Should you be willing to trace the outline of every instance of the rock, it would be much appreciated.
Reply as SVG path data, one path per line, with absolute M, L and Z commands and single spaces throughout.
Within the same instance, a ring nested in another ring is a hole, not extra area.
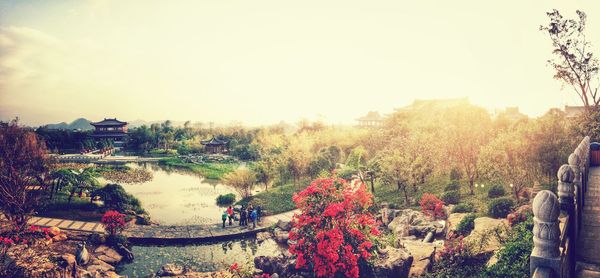
M 100 245 L 94 252 L 97 258 L 107 263 L 112 264 L 118 264 L 123 258 L 118 252 L 111 248 L 105 245 Z
M 465 237 L 465 241 L 472 243 L 474 243 L 476 247 L 483 237 L 489 237 L 488 244 L 480 250 L 475 250 L 476 254 L 480 254 L 485 253 L 492 252 L 496 250 L 500 247 L 500 244 L 495 236 L 494 230 L 498 228 L 504 231 L 508 229 L 508 223 L 506 219 L 496 219 L 488 217 L 479 217 L 474 220 L 474 228 L 469 236 Z
M 57 235 L 61 234 L 61 232 L 60 228 L 54 226 L 49 228 L 49 235 L 52 237 L 59 236 Z
M 278 256 L 258 256 L 254 258 L 254 262 L 255 268 L 261 269 L 265 273 L 272 274 L 277 273 L 283 277 L 290 277 L 299 272 L 295 268 L 295 262 L 290 257 L 283 255 Z
M 405 209 L 400 212 L 398 216 L 397 216 L 388 224 L 388 228 L 398 237 L 405 237 L 410 235 L 414 235 L 418 237 L 422 237 L 426 236 L 430 232 L 434 232 L 435 234 L 439 234 L 443 233 L 445 226 L 445 221 L 433 221 L 428 219 L 423 213 L 409 209 Z
M 403 249 L 394 248 L 390 247 L 386 247 L 383 251 L 381 256 L 376 259 L 372 267 L 361 272 L 359 277 L 408 277 L 413 260 L 413 256 L 409 255 L 407 251 Z
M 104 244 L 106 241 L 106 237 L 104 234 L 94 233 L 89 236 L 89 239 L 91 243 L 98 245 Z
M 442 248 L 438 245 L 433 243 L 426 243 L 416 240 L 404 240 L 400 242 L 403 243 L 402 244 L 413 258 L 412 265 L 410 269 L 410 277 L 421 277 L 421 274 L 425 273 L 430 266 L 432 256 L 437 248 Z
M 272 237 L 272 234 L 269 232 L 260 232 L 256 234 L 256 238 L 259 243 L 264 241 Z
M 289 232 L 276 228 L 274 231 L 274 235 L 275 239 L 278 243 L 286 243 L 289 238 Z
M 455 231 L 457 226 L 464 217 L 470 213 L 451 213 L 448 218 L 447 220 L 448 224 L 448 230 L 447 228 L 448 233 L 452 231 Z
M 93 259 L 90 264 L 86 269 L 87 271 L 91 273 L 99 271 L 105 271 L 103 272 L 113 271 L 115 270 L 114 266 L 111 265 L 103 261 L 98 259 Z
M 117 250 L 123 257 L 126 261 L 130 261 L 129 262 L 134 260 L 134 255 L 132 251 L 123 245 L 119 243 L 118 245 L 117 243 Z
M 279 228 L 284 231 L 290 231 L 292 227 L 292 225 L 290 221 L 287 221 L 279 220 L 276 225 Z
M 72 268 L 76 266 L 77 264 L 76 258 L 75 255 L 67 253 L 66 253 L 61 256 L 60 263 L 63 267 L 68 268 Z
M 174 264 L 165 264 L 167 265 L 163 265 L 156 275 L 161 277 L 172 276 L 177 276 L 183 274 L 185 270 L 185 268 L 181 266 Z
M 78 249 L 76 255 L 76 260 L 78 265 L 86 265 L 89 261 L 90 257 L 86 247 L 86 243 L 87 242 L 83 241 L 77 245 L 78 247 Z
M 279 278 L 279 275 L 277 273 L 273 273 L 271 276 L 271 278 Z
M 56 235 L 51 239 L 55 242 L 62 241 L 63 241 L 67 239 L 67 235 L 63 233 Z

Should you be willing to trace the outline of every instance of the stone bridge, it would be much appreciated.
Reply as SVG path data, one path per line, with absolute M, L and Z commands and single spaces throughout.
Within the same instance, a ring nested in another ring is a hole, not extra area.
M 533 200 L 534 225 L 533 232 L 534 247 L 530 258 L 531 277 L 600 277 L 600 167 L 590 165 L 590 137 L 585 137 L 568 159 L 568 163 L 561 166 L 558 172 L 558 196 L 548 190 L 540 191 Z

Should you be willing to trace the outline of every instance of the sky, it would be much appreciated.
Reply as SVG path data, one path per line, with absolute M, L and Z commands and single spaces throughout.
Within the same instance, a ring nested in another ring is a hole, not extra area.
M 129 121 L 141 119 L 149 121 L 160 120 L 215 122 L 224 124 L 238 122 L 249 125 L 295 122 L 303 118 L 331 123 L 353 123 L 354 119 L 374 110 L 384 114 L 411 103 L 415 99 L 468 97 L 471 103 L 490 109 L 518 106 L 522 113 L 538 117 L 550 108 L 580 104 L 575 94 L 552 77 L 553 72 L 546 62 L 551 56 L 551 41 L 538 27 L 548 22 L 546 12 L 556 8 L 567 17 L 575 18 L 577 8 L 588 13 L 587 33 L 596 53 L 600 53 L 600 1 L 517 1 L 384 1 L 328 1 L 318 0 L 296 1 L 154 1 L 62 0 L 12 1 L 0 0 L 0 121 L 19 117 L 22 124 L 33 125 L 70 121 L 82 117 L 95 121 L 108 117 Z

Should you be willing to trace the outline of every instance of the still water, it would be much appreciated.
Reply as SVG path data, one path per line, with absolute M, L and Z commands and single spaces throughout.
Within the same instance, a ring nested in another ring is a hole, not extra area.
M 141 202 L 143 207 L 149 214 L 152 220 L 162 225 L 178 225 L 211 224 L 220 222 L 222 212 L 227 208 L 217 206 L 216 201 L 217 195 L 232 193 L 237 194 L 233 188 L 213 180 L 206 179 L 199 175 L 189 171 L 167 167 L 154 163 L 129 163 L 128 167 L 142 167 L 152 172 L 153 180 L 137 184 L 122 184 L 125 190 L 138 198 Z
M 272 239 L 259 243 L 254 239 L 243 239 L 223 242 L 198 245 L 178 246 L 133 246 L 132 250 L 135 255 L 134 261 L 129 264 L 122 264 L 117 268 L 117 272 L 121 275 L 126 275 L 129 277 L 146 277 L 156 272 L 163 265 L 169 263 L 173 263 L 187 267 L 192 270 L 200 272 L 205 272 L 221 270 L 227 270 L 232 263 L 244 264 L 247 262 L 253 262 L 253 258 L 257 256 L 275 256 L 286 251 Z

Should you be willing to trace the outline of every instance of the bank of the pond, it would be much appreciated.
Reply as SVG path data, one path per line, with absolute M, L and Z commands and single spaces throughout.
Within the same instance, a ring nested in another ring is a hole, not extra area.
M 254 206 L 260 205 L 263 210 L 265 215 L 272 215 L 287 212 L 296 209 L 296 205 L 292 200 L 293 194 L 300 191 L 305 187 L 301 186 L 296 186 L 292 184 L 285 184 L 285 185 L 273 187 L 267 191 L 263 191 L 247 198 L 245 198 L 237 202 L 236 205 L 246 205 L 250 203 Z
M 128 264 L 123 264 L 117 267 L 119 275 L 126 275 L 129 277 L 146 277 L 152 275 L 162 266 L 168 263 L 174 263 L 180 265 L 185 266 L 194 271 L 201 272 L 207 272 L 221 270 L 226 270 L 232 264 L 236 262 L 242 264 L 252 260 L 257 256 L 271 256 L 280 254 L 285 251 L 285 248 L 279 245 L 274 241 L 270 239 L 259 243 L 255 238 L 249 238 L 215 243 L 211 243 L 181 246 L 182 245 L 161 246 L 157 245 L 145 246 L 133 246 L 132 250 L 136 257 L 134 261 Z
M 190 170 L 194 172 L 199 174 L 208 179 L 212 179 L 217 180 L 222 178 L 226 174 L 233 171 L 238 167 L 239 167 L 240 163 L 236 162 L 213 162 L 197 163 L 185 162 L 179 158 L 175 157 L 167 157 L 159 160 L 159 164 L 172 167 L 178 167 Z

